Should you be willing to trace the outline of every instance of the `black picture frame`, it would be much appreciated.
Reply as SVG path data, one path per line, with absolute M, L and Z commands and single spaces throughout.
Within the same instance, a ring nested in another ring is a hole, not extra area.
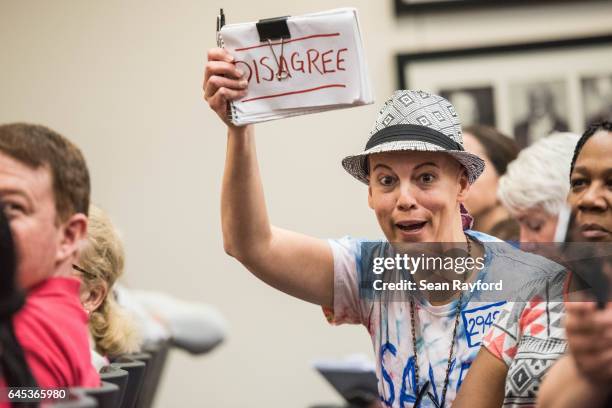
M 575 2 L 581 0 L 505 0 L 502 2 L 499 0 L 421 0 L 416 3 L 410 3 L 405 0 L 394 0 L 395 8 L 395 12 L 397 16 L 426 12 L 454 11 L 477 8 L 503 8 L 538 5 L 555 4 L 566 2 Z M 600 0 L 592 0 L 595 1 L 602 1 Z
M 612 82 L 612 61 L 607 58 L 608 54 L 612 55 L 612 33 L 588 36 L 556 39 L 539 41 L 437 50 L 433 51 L 400 53 L 396 55 L 397 77 L 398 89 L 408 89 L 417 88 L 443 94 L 443 89 L 457 90 L 462 93 L 465 101 L 465 92 L 474 92 L 468 79 L 460 70 L 456 73 L 451 69 L 455 65 L 467 64 L 477 66 L 486 60 L 499 59 L 508 62 L 505 66 L 514 72 L 519 72 L 520 79 L 531 80 L 532 72 L 525 68 L 525 61 L 546 61 L 547 55 L 560 54 L 572 68 L 560 65 L 558 70 L 553 65 L 548 73 L 551 78 L 533 77 L 539 81 L 557 79 L 563 80 L 565 89 L 570 89 L 569 84 L 568 70 L 576 74 L 580 79 L 582 89 L 587 81 L 592 81 L 593 70 L 607 77 L 607 81 Z M 515 75 L 508 76 L 501 82 L 490 79 L 487 75 L 492 72 L 489 66 L 483 64 L 481 86 L 490 85 L 496 95 L 495 109 L 499 115 L 489 115 L 491 124 L 483 120 L 477 123 L 493 125 L 520 139 L 518 128 L 509 126 L 518 124 L 515 115 L 520 111 L 516 106 L 517 98 L 508 92 L 517 90 L 519 84 Z M 557 93 L 555 99 L 567 114 L 574 118 L 566 126 L 559 121 L 554 130 L 582 133 L 584 124 L 588 122 L 588 118 L 583 97 L 574 95 L 569 99 L 569 92 Z M 585 52 L 594 53 L 605 58 L 605 65 L 592 64 L 594 69 L 584 70 L 584 66 L 592 60 L 579 57 Z M 524 146 L 531 144 L 535 140 L 529 137 L 520 143 Z M 480 106 L 475 117 L 484 117 Z M 553 84 L 549 84 L 550 90 L 560 90 Z M 610 113 L 609 101 L 605 111 Z M 426 74 L 431 69 L 432 77 Z M 611 95 L 607 95 L 605 100 L 609 100 Z M 518 64 L 514 69 L 512 63 Z M 482 98 L 472 98 L 477 101 Z M 506 91 L 498 93 L 501 89 Z
M 400 53 L 396 55 L 397 75 L 399 89 L 408 89 L 409 85 L 408 81 L 405 77 L 406 66 L 413 62 L 425 61 L 444 60 L 456 58 L 476 57 L 489 54 L 504 53 L 525 53 L 536 52 L 548 49 L 557 49 L 577 47 L 586 47 L 601 45 L 612 45 L 612 33 L 601 35 L 573 38 L 558 39 L 542 41 L 494 45 L 490 46 L 450 49 L 446 49 L 433 51 Z

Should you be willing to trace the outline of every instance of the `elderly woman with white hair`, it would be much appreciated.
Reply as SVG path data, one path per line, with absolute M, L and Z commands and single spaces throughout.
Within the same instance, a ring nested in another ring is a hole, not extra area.
M 569 165 L 579 136 L 572 133 L 553 133 L 521 151 L 516 160 L 510 163 L 505 174 L 499 181 L 498 198 L 520 225 L 520 241 L 541 243 L 554 241 L 559 213 L 565 204 L 569 188 L 568 180 L 569 176 Z

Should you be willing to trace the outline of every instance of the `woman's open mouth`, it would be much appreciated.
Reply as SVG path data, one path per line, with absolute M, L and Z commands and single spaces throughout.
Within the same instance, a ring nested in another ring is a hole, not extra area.
M 402 231 L 402 233 L 411 235 L 412 234 L 416 234 L 421 232 L 427 223 L 426 221 L 409 220 L 411 221 L 402 221 L 395 224 L 396 227 Z

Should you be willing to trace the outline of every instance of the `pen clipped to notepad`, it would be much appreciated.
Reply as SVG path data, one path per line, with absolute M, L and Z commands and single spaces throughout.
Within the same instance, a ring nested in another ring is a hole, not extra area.
M 216 19 L 216 36 L 217 46 L 220 47 L 223 45 L 220 33 L 221 28 L 225 25 L 225 15 L 223 10 L 221 7 L 219 14 Z

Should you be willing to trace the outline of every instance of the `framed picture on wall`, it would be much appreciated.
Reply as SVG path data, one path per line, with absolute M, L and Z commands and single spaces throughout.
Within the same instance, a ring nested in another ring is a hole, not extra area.
M 561 2 L 581 1 L 579 0 L 505 0 L 502 2 L 498 0 L 394 0 L 396 13 L 398 15 L 415 13 L 425 11 L 455 10 L 463 8 L 486 7 L 500 7 L 542 4 L 557 4 Z
M 582 77 L 580 82 L 583 103 L 585 126 L 591 123 L 606 120 L 610 120 L 612 109 L 612 75 L 609 70 L 607 73 L 601 73 Z
M 514 137 L 521 146 L 526 146 L 554 131 L 572 131 L 581 134 L 590 122 L 612 118 L 612 34 L 597 36 L 494 46 L 444 50 L 415 53 L 397 54 L 398 83 L 399 89 L 420 89 L 439 94 L 450 100 L 455 106 L 464 125 L 479 123 L 497 127 L 505 133 Z
M 465 124 L 473 124 L 477 123 L 492 126 L 496 126 L 495 118 L 493 92 L 493 86 L 478 86 L 474 87 L 443 88 L 439 90 L 439 94 L 450 101 L 453 105 Z

